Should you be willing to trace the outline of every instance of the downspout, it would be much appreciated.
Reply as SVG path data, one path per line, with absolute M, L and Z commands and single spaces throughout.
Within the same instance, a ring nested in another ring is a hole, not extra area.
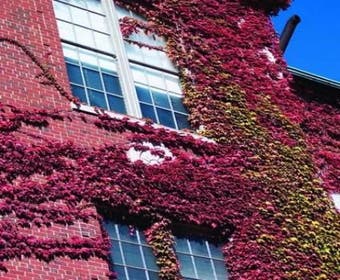
M 291 17 L 287 22 L 282 33 L 281 33 L 279 45 L 282 52 L 283 53 L 284 53 L 294 32 L 297 25 L 299 24 L 301 20 L 299 16 L 297 15 L 295 15 Z

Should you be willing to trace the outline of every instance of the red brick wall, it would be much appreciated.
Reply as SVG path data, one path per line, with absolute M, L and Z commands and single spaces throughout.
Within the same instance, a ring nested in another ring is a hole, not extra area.
M 42 109 L 57 110 L 72 115 L 72 122 L 69 118 L 62 121 L 52 121 L 47 128 L 40 128 L 24 127 L 15 135 L 28 143 L 40 141 L 41 137 L 59 141 L 68 141 L 75 140 L 86 146 L 95 146 L 105 143 L 123 142 L 124 136 L 105 133 L 82 119 L 83 112 L 72 112 L 69 101 L 58 92 L 53 85 L 45 85 L 41 82 L 45 79 L 37 77 L 42 71 L 21 48 L 6 41 L 1 41 L 0 46 L 1 50 L 0 57 L 0 103 L 8 105 L 13 105 L 22 110 Z M 15 40 L 34 54 L 38 61 L 49 68 L 59 84 L 68 92 L 70 91 L 60 42 L 53 10 L 52 1 L 40 0 L 19 0 L 17 1 L 0 1 L 0 36 L 2 40 Z M 9 272 L 0 272 L 0 279 L 73 279 L 107 279 L 108 265 L 106 261 L 94 257 L 88 260 L 74 260 L 64 257 L 58 258 L 50 262 L 46 262 L 35 259 L 23 257 L 19 260 L 11 260 L 6 263 Z M 73 237 L 91 237 L 102 238 L 101 230 L 97 220 L 92 220 L 88 223 L 78 222 L 71 226 L 55 225 L 48 227 L 35 227 L 28 229 L 21 228 L 20 233 L 41 238 L 58 239 Z M 14 217 L 6 217 L 6 219 L 14 219 Z M 90 121 L 92 116 L 87 115 Z

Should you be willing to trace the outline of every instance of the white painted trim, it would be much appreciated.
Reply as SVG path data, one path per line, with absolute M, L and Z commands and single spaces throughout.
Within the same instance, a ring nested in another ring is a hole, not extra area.
M 114 2 L 111 0 L 102 0 L 103 7 L 108 23 L 109 32 L 113 41 L 112 43 L 117 59 L 118 72 L 121 84 L 124 100 L 125 106 L 128 114 L 141 119 L 142 115 L 138 100 L 131 69 L 130 68 L 128 58 L 125 50 L 123 38 L 120 30 L 119 21 L 117 13 L 115 9 Z

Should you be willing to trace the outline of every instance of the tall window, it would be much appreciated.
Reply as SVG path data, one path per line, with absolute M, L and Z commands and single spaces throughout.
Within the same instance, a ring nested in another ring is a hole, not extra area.
M 86 104 L 99 107 L 120 113 L 126 113 L 133 116 L 149 118 L 156 122 L 173 128 L 180 129 L 188 127 L 187 112 L 182 103 L 182 98 L 178 74 L 171 62 L 164 52 L 165 42 L 161 37 L 147 34 L 141 30 L 124 40 L 120 31 L 119 18 L 130 17 L 142 21 L 141 17 L 130 11 L 114 5 L 113 0 L 54 0 L 54 7 L 60 35 L 62 40 L 66 64 L 73 94 Z
M 185 280 L 226 280 L 228 277 L 222 252 L 221 248 L 203 239 L 193 238 L 176 238 L 175 247 L 176 252 L 180 265 L 180 270 L 181 274 Z
M 158 273 L 159 269 L 157 265 L 151 249 L 147 244 L 143 233 L 137 229 L 128 227 L 127 225 L 117 224 L 108 220 L 104 222 L 104 226 L 110 238 L 112 248 L 111 251 L 111 255 L 113 262 L 115 272 L 117 272 L 119 280 L 158 280 Z

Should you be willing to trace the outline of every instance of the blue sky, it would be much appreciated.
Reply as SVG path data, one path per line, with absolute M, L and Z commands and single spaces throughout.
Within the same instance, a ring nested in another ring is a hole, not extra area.
M 302 70 L 340 82 L 340 0 L 295 0 L 289 9 L 279 13 L 280 14 L 272 19 L 277 32 L 281 33 L 287 20 L 294 14 L 298 14 L 301 20 L 286 50 L 285 57 L 288 63 L 288 65 Z

